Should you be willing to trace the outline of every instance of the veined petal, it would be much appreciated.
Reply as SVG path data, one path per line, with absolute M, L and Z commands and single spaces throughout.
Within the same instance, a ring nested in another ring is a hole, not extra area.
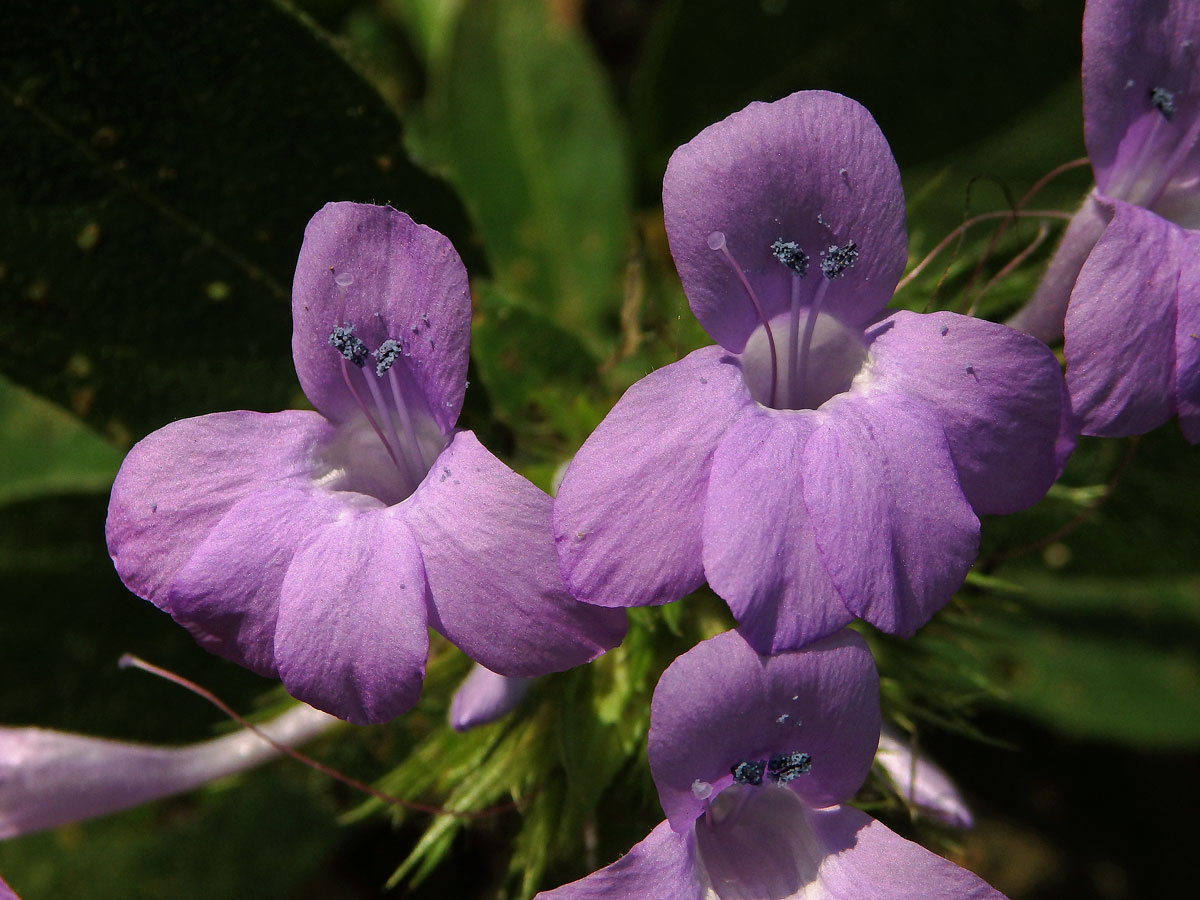
M 815 883 L 797 897 L 806 900 L 841 900 L 845 898 L 870 897 L 876 900 L 1004 900 L 1003 896 L 976 875 L 899 836 L 865 813 L 848 806 L 836 806 L 828 809 L 805 810 L 813 836 L 824 852 Z
M 785 652 L 772 657 L 760 656 L 737 632 L 728 632 L 699 644 L 675 660 L 662 675 L 652 699 L 648 758 L 662 805 L 674 830 L 686 831 L 723 789 L 733 783 L 731 768 L 741 761 L 765 761 L 773 754 L 808 753 L 812 769 L 787 783 L 807 805 L 824 806 L 848 800 L 863 783 L 872 763 L 879 735 L 878 677 L 869 651 L 860 635 L 845 630 L 801 651 Z
M 1176 302 L 1175 364 L 1176 370 L 1175 401 L 1181 429 L 1186 439 L 1193 444 L 1200 443 L 1200 280 L 1194 267 L 1197 255 L 1195 232 L 1190 232 L 1188 240 L 1190 250 L 1185 264 L 1186 274 L 1181 273 L 1180 285 L 1181 289 Z
M 180 569 L 234 504 L 259 491 L 283 485 L 308 483 L 311 476 L 313 448 L 328 439 L 332 430 L 323 418 L 314 412 L 290 411 L 271 414 L 237 411 L 179 420 L 151 434 L 134 446 L 125 459 L 113 485 L 106 523 L 107 545 L 120 578 L 130 590 L 170 613 L 167 589 Z
M 819 253 L 852 241 L 859 250 L 855 267 L 828 283 L 823 308 L 847 324 L 860 325 L 871 319 L 887 304 L 906 262 L 904 200 L 898 169 L 886 140 L 866 108 L 846 97 L 823 91 L 804 91 L 771 103 L 755 103 L 704 130 L 672 155 L 665 175 L 663 197 L 666 228 L 673 256 L 694 314 L 718 344 L 739 353 L 760 321 L 733 267 L 708 241 L 718 231 L 761 302 L 768 320 L 790 308 L 793 272 L 772 255 L 772 245 L 778 240 L 796 243 L 810 259 L 812 271 L 799 283 L 806 304 L 822 279 Z
M 296 698 L 359 725 L 389 721 L 412 707 L 420 696 L 428 647 L 425 576 L 420 551 L 406 524 L 390 510 L 373 510 L 341 517 L 315 531 L 292 558 L 281 586 L 278 619 L 274 640 L 275 661 L 285 688 Z
M 1063 419 L 1062 375 L 1056 359 L 1044 344 L 1005 326 L 947 312 L 920 314 L 902 311 L 892 314 L 868 332 L 870 360 L 867 382 L 870 391 L 905 396 L 931 413 L 942 426 L 966 498 L 978 514 L 1008 514 L 1038 502 L 1060 473 L 1062 461 L 1055 449 Z
M 727 602 L 745 638 L 760 652 L 771 653 L 798 647 L 838 630 L 853 619 L 832 582 L 818 550 L 804 495 L 803 449 L 818 424 L 812 412 L 781 412 L 755 407 L 726 430 L 713 460 L 703 524 L 703 563 L 709 586 Z
M 1087 3 L 1083 23 L 1083 83 L 1085 139 L 1100 191 L 1119 199 L 1153 207 L 1155 199 L 1145 193 L 1178 150 L 1172 183 L 1189 182 L 1193 208 L 1199 208 L 1194 182 L 1200 174 L 1200 146 L 1196 146 L 1196 128 L 1200 121 L 1200 5 L 1182 0 L 1108 0 Z
M 664 820 L 647 837 L 614 863 L 584 878 L 553 890 L 537 894 L 534 900 L 704 900 L 708 896 L 697 869 L 693 840 L 691 833 L 677 834 Z
M 456 432 L 417 492 L 400 508 L 421 549 L 429 588 L 430 622 L 470 657 L 500 675 L 533 676 L 564 670 L 589 661 L 620 642 L 626 630 L 625 612 L 597 608 L 574 600 L 567 592 L 560 573 L 551 535 L 551 498 L 489 453 L 470 430 Z
M 1116 203 L 1114 217 L 1080 273 L 1067 314 L 1065 350 L 1068 386 L 1074 411 L 1081 418 L 1083 433 L 1110 437 L 1144 433 L 1158 426 L 1176 412 L 1178 311 L 1200 302 L 1200 235 L 1172 224 L 1152 212 L 1124 203 Z
M 803 451 L 803 498 L 824 566 L 846 607 L 885 632 L 909 637 L 955 594 L 975 559 L 979 541 L 979 522 L 963 495 L 943 431 L 923 405 L 898 396 L 842 394 L 816 414 L 820 425 L 810 436 Z
M 477 663 L 455 693 L 452 700 L 449 717 L 452 728 L 460 732 L 491 723 L 508 714 L 520 703 L 534 679 L 499 675 Z
M 328 494 L 290 487 L 255 492 L 236 503 L 215 526 L 171 582 L 168 593 L 169 610 L 173 618 L 188 629 L 204 648 L 268 677 L 275 677 L 274 641 L 282 582 L 296 550 L 324 525 L 335 520 L 349 508 L 344 497 L 367 498 L 356 494 Z
M 297 264 L 293 287 L 293 355 L 301 385 L 313 405 L 330 419 L 342 423 L 357 414 L 357 407 L 344 382 L 341 355 L 328 344 L 334 326 L 354 325 L 354 335 L 375 352 L 387 339 L 399 341 L 404 351 L 392 364 L 403 368 L 443 433 L 448 433 L 456 422 L 465 394 L 470 332 L 470 298 L 466 270 L 448 238 L 390 207 L 343 202 L 328 204 L 309 221 Z M 374 377 L 372 362 L 367 362 L 366 377 Z
M 1111 201 L 1093 192 L 1088 194 L 1080 208 L 1072 218 L 1031 299 L 1005 323 L 1010 327 L 1030 335 L 1047 344 L 1053 344 L 1062 339 L 1066 312 L 1072 290 L 1084 263 L 1111 218 L 1112 212 Z
M 892 781 L 900 795 L 920 814 L 954 827 L 966 829 L 973 826 L 973 816 L 957 787 L 949 776 L 927 756 L 913 749 L 910 742 L 885 725 L 881 732 L 876 758 L 876 762 Z
M 192 789 L 214 779 L 246 770 L 277 755 L 278 751 L 257 734 L 246 729 L 217 739 L 180 747 L 161 747 L 124 742 L 38 728 L 0 728 L 0 839 L 99 816 Z M 296 746 L 335 725 L 339 720 L 302 704 L 257 727 L 272 739 L 286 746 Z
M 706 347 L 645 377 L 630 388 L 582 446 L 567 471 L 554 502 L 554 537 L 568 589 L 580 600 L 607 606 L 634 606 L 671 602 L 698 588 L 704 580 L 701 552 L 701 526 L 712 456 L 723 432 L 752 402 L 736 363 L 719 347 Z

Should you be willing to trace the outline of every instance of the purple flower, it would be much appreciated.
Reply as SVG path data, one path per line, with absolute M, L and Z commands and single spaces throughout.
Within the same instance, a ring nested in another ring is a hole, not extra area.
M 192 789 L 213 780 L 250 769 L 278 755 L 278 750 L 253 731 L 243 730 L 223 737 L 180 747 L 159 747 L 91 737 L 40 728 L 0 728 L 0 839 L 99 816 Z M 306 706 L 298 706 L 257 727 L 272 739 L 285 746 L 294 747 L 329 729 L 339 720 Z
M 565 476 L 555 504 L 555 537 L 568 586 L 577 598 L 602 605 L 642 605 L 673 601 L 707 582 L 727 601 L 745 636 L 760 653 L 792 648 L 832 633 L 858 615 L 889 632 L 910 635 L 954 594 L 976 556 L 980 513 L 1008 513 L 1036 503 L 1060 471 L 1056 442 L 1062 416 L 1062 380 L 1057 363 L 1043 344 L 1001 325 L 948 313 L 881 315 L 906 261 L 903 196 L 897 167 L 881 132 L 863 106 L 835 93 L 801 92 L 771 104 L 756 103 L 708 128 L 672 156 L 663 185 L 667 235 L 692 309 L 720 345 L 701 349 L 635 383 L 582 447 Z
M 1010 323 L 1049 343 L 1064 335 L 1068 390 L 1083 434 L 1119 436 L 1148 432 L 1177 414 L 1187 440 L 1200 443 L 1200 230 L 1200 140 L 1200 6 L 1190 0 L 1090 0 L 1085 9 L 1083 31 L 1083 82 L 1085 138 L 1097 185 L 1072 221 L 1033 299 Z
M 909 741 L 900 737 L 885 724 L 880 734 L 876 760 L 901 795 L 917 813 L 956 828 L 971 828 L 974 823 L 972 814 L 954 783 L 946 773 L 926 756 L 914 750 Z
M 449 714 L 449 719 L 452 729 L 462 732 L 493 722 L 508 714 L 521 702 L 532 683 L 532 679 L 508 677 L 496 674 L 483 666 L 476 664 L 453 696 Z
M 699 644 L 673 662 L 660 679 L 652 701 L 649 752 L 651 770 L 667 820 L 617 862 L 581 880 L 540 895 L 545 900 L 634 900 L 725 900 L 869 898 L 876 900 L 996 900 L 1002 896 L 974 875 L 900 837 L 864 813 L 845 804 L 864 781 L 874 756 L 880 725 L 877 675 L 869 652 L 859 636 L 846 630 L 804 650 L 760 657 L 733 631 Z
M 472 432 L 454 428 L 465 392 L 471 304 L 465 268 L 447 238 L 391 208 L 337 202 L 316 213 L 306 229 L 293 287 L 293 354 L 300 383 L 316 411 L 229 412 L 178 421 L 150 435 L 131 450 L 114 483 L 107 524 L 108 547 L 124 583 L 187 627 L 204 647 L 267 677 L 279 676 L 292 696 L 355 723 L 386 721 L 410 708 L 421 691 L 430 625 L 476 660 L 502 675 L 531 676 L 581 665 L 621 641 L 624 617 L 576 603 L 564 590 L 550 535 L 550 498 L 488 453 Z
M 0 900 L 21 900 L 4 881 L 0 877 Z

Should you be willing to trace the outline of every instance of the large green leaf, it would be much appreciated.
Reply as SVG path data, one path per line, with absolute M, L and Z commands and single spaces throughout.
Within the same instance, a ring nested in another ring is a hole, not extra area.
M 90 425 L 140 434 L 173 418 L 227 407 L 278 408 L 294 400 L 295 379 L 290 362 L 289 294 L 292 272 L 306 220 L 328 200 L 388 201 L 447 234 L 465 249 L 463 217 L 450 191 L 411 165 L 403 151 L 400 124 L 379 96 L 343 59 L 336 44 L 280 4 L 259 0 L 114 0 L 104 3 L 16 0 L 6 3 L 0 38 L 0 153 L 7 175 L 0 184 L 0 366 L 5 374 L 60 403 L 84 390 L 91 399 L 81 414 Z
M 550 18 L 549 4 L 536 0 L 470 0 L 463 9 L 450 51 L 432 70 L 428 120 L 421 136 L 422 153 L 453 180 L 479 227 L 494 273 L 503 288 L 555 317 L 597 349 L 615 332 L 620 298 L 620 270 L 627 250 L 630 206 L 625 142 L 601 71 L 577 31 Z
M 1024 616 L 1007 616 L 991 625 L 991 637 L 978 642 L 982 657 L 1004 687 L 1010 705 L 1062 732 L 1084 737 L 1118 741 L 1137 746 L 1200 747 L 1200 579 L 1141 578 L 1051 577 L 1030 572 L 1017 577 L 1029 586 Z
M 0 377 L 0 504 L 50 494 L 103 491 L 109 487 L 121 460 L 121 451 L 88 428 L 69 412 Z

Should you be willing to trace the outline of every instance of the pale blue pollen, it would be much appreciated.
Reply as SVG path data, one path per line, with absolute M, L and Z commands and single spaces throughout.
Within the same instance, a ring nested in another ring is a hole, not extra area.
M 1160 111 L 1167 121 L 1171 121 L 1176 113 L 1175 95 L 1171 92 L 1161 87 L 1154 87 L 1150 92 L 1150 99 L 1153 106 Z
M 797 243 L 777 238 L 771 246 L 771 253 L 779 262 L 789 268 L 799 276 L 804 277 L 807 273 L 810 259 L 808 255 L 804 253 Z
M 354 325 L 336 326 L 329 335 L 328 343 L 347 360 L 359 368 L 363 367 L 368 356 L 369 352 L 364 342 L 352 334 Z
M 376 371 L 378 377 L 384 375 L 402 353 L 403 348 L 399 342 L 389 338 L 383 342 L 377 350 L 371 354 L 377 360 Z
M 730 771 L 736 783 L 756 786 L 761 784 L 763 775 L 766 765 L 765 761 L 747 761 L 743 760 L 732 766 Z
M 843 245 L 831 245 L 825 250 L 821 252 L 821 267 L 822 273 L 826 278 L 831 280 L 844 275 L 847 270 L 855 265 L 859 256 L 859 249 L 853 240 Z
M 774 781 L 785 783 L 811 771 L 811 755 L 800 751 L 787 754 L 773 754 L 767 762 L 766 769 L 768 776 Z

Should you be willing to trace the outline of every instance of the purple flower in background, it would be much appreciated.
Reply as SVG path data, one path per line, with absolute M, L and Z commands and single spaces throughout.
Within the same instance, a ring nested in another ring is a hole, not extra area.
M 883 770 L 901 795 L 916 813 L 956 828 L 971 828 L 974 823 L 972 814 L 954 783 L 946 773 L 925 755 L 915 751 L 909 742 L 886 725 L 881 730 L 875 761 Z
M 148 436 L 131 450 L 114 483 L 107 524 L 108 547 L 124 584 L 186 626 L 204 647 L 268 677 L 279 676 L 292 696 L 357 724 L 388 720 L 412 707 L 421 690 L 428 643 L 427 626 L 433 626 L 472 658 L 501 674 L 531 677 L 585 663 L 622 639 L 624 616 L 576 603 L 564 590 L 550 535 L 550 498 L 490 454 L 471 432 L 454 428 L 466 389 L 471 304 L 465 268 L 447 238 L 389 207 L 334 202 L 315 215 L 306 230 L 293 285 L 293 354 L 301 386 L 317 411 L 229 412 L 178 421 Z
M 0 839 L 112 813 L 132 806 L 191 790 L 215 779 L 242 772 L 278 755 L 278 750 L 253 731 L 242 730 L 226 736 L 181 747 L 159 747 L 98 738 L 33 727 L 0 729 Z M 283 746 L 294 747 L 327 730 L 339 720 L 307 706 L 298 706 L 257 727 L 265 734 Z
M 600 900 L 606 898 L 661 900 L 786 900 L 996 900 L 1003 897 L 975 875 L 900 837 L 864 813 L 845 804 L 864 781 L 874 756 L 880 725 L 877 677 L 870 654 L 860 636 L 846 630 L 804 650 L 761 657 L 733 631 L 699 644 L 673 662 L 660 679 L 652 700 L 649 751 L 651 770 L 667 819 L 621 859 L 581 880 L 538 896 L 547 900 Z
M 0 879 L 0 900 L 21 900 L 4 881 L 1 877 Z
M 954 594 L 976 556 L 980 513 L 1009 513 L 1037 502 L 1061 470 L 1055 446 L 1063 410 L 1060 368 L 1045 345 L 1001 325 L 948 313 L 881 315 L 906 261 L 904 203 L 898 169 L 881 132 L 865 108 L 841 95 L 814 91 L 748 107 L 704 131 L 672 156 L 664 182 L 667 235 L 692 311 L 721 346 L 707 347 L 648 376 L 630 388 L 573 459 L 555 501 L 555 536 L 567 585 L 578 598 L 605 606 L 669 603 L 707 582 L 727 601 L 746 639 L 761 653 L 793 648 L 834 632 L 858 615 L 888 632 L 910 635 Z
M 454 694 L 449 713 L 449 719 L 452 729 L 461 732 L 496 721 L 515 709 L 527 692 L 533 679 L 501 676 L 477 663 Z
M 1200 230 L 1200 148 L 1200 5 L 1190 0 L 1090 0 L 1085 10 L 1083 33 L 1083 81 L 1085 138 L 1097 185 L 1072 221 L 1032 301 L 1011 320 L 1012 325 L 1050 343 L 1064 336 L 1068 390 L 1083 434 L 1118 436 L 1148 432 L 1177 414 L 1187 440 L 1200 443 Z

